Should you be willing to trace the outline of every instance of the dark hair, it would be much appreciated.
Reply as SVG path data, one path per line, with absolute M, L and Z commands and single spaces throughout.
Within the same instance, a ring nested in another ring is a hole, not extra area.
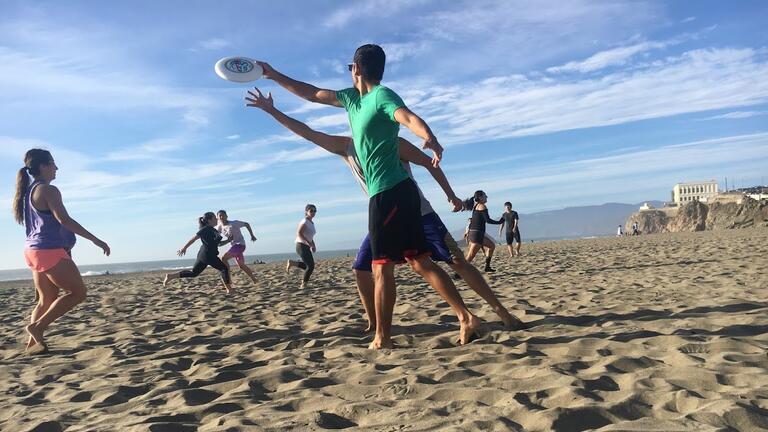
M 17 171 L 16 190 L 13 202 L 13 212 L 16 222 L 20 224 L 24 224 L 24 208 L 27 191 L 30 183 L 29 179 L 29 175 L 35 177 L 40 175 L 40 165 L 49 164 L 54 160 L 49 151 L 40 149 L 31 149 L 26 152 L 24 159 L 25 166 Z
M 204 215 L 198 218 L 199 227 L 202 228 L 206 226 L 208 221 L 213 218 L 216 218 L 216 215 L 212 212 L 205 212 Z
M 368 81 L 382 81 L 385 66 L 386 58 L 385 52 L 379 45 L 371 44 L 366 44 L 357 48 L 352 61 L 357 64 L 363 78 Z
M 480 197 L 485 195 L 485 193 L 481 190 L 477 190 L 474 194 L 473 196 L 468 198 L 463 201 L 463 210 L 473 210 L 474 208 L 474 204 L 479 201 Z
M 313 204 L 307 204 L 305 207 L 305 212 L 306 212 L 312 209 L 317 210 L 316 206 Z
M 224 210 L 218 210 L 217 215 L 220 214 L 228 215 L 226 214 L 228 213 Z
M 510 207 L 510 208 L 512 207 L 512 203 L 508 201 L 504 203 L 505 208 L 506 207 Z

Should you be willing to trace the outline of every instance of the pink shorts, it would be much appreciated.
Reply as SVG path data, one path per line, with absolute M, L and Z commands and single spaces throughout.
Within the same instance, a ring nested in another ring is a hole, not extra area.
M 62 259 L 72 259 L 63 247 L 58 249 L 25 249 L 24 254 L 26 262 L 30 269 L 35 272 L 44 272 L 49 270 L 56 266 Z
M 243 264 L 245 260 L 244 257 L 244 252 L 247 246 L 240 244 L 233 244 L 227 252 L 228 255 L 235 259 L 238 264 Z

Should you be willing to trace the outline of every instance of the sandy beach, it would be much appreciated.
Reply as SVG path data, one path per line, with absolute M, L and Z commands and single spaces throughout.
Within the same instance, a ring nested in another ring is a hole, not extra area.
M 393 328 L 397 349 L 377 352 L 366 349 L 371 336 L 362 333 L 365 322 L 349 268 L 352 258 L 319 261 L 310 290 L 298 291 L 299 273 L 286 275 L 283 264 L 253 266 L 262 281 L 259 286 L 248 286 L 245 275 L 234 268 L 235 296 L 225 296 L 212 268 L 195 280 L 176 281 L 163 290 L 159 273 L 88 277 L 89 296 L 85 303 L 53 325 L 47 335 L 52 352 L 38 357 L 25 356 L 23 328 L 35 299 L 31 282 L 1 282 L 0 430 L 7 431 L 207 431 L 236 430 L 295 431 L 336 429 L 390 431 L 444 430 L 609 431 L 768 431 L 768 229 L 669 234 L 524 244 L 524 256 L 511 260 L 500 246 L 493 261 L 498 272 L 487 276 L 492 287 L 511 311 L 531 326 L 527 331 L 506 332 L 488 306 L 461 281 L 458 286 L 470 309 L 485 320 L 485 336 L 466 346 L 454 345 L 459 326 L 447 305 L 406 266 L 398 269 L 398 297 Z

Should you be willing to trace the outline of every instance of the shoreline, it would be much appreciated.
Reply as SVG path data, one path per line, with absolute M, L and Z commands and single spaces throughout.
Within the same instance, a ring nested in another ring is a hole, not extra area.
M 137 275 L 149 273 L 166 273 L 191 268 L 195 259 L 182 259 L 178 260 L 166 260 L 123 262 L 102 264 L 77 264 L 81 270 L 87 267 L 105 267 L 110 266 L 115 267 L 133 265 L 183 261 L 189 261 L 190 265 L 164 269 L 151 268 L 146 270 L 110 271 L 108 275 L 101 271 L 87 270 L 80 275 L 86 279 L 101 276 L 130 275 Z M 257 269 L 263 265 L 277 263 L 289 258 L 295 259 L 295 253 L 275 253 L 277 254 L 254 255 L 247 255 L 246 263 Z M 523 248 L 538 244 L 545 244 L 553 242 L 589 240 L 615 238 L 611 235 L 603 236 L 587 236 L 559 238 L 530 239 L 523 243 Z M 339 258 L 346 258 L 345 254 L 349 254 L 349 258 L 354 258 L 357 249 L 337 249 L 339 250 L 322 251 L 318 254 L 335 254 L 328 257 L 315 258 L 317 262 Z M 3 278 L 3 273 L 16 272 L 30 273 L 29 269 L 23 268 L 0 270 L 0 284 L 8 282 L 31 281 L 31 276 L 8 278 Z M 456 241 L 462 249 L 466 249 L 466 243 L 462 238 Z M 498 254 L 506 246 L 503 242 L 497 242 Z M 261 263 L 253 263 L 253 258 L 265 260 Z M 651 235 L 665 235 L 663 234 L 647 234 Z M 278 257 L 273 259 L 270 257 Z

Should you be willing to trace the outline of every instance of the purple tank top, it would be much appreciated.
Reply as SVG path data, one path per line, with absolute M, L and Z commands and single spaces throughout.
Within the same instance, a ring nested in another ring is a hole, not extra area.
M 40 211 L 36 209 L 32 203 L 32 194 L 35 188 L 43 182 L 35 180 L 28 188 L 25 202 L 24 213 L 24 220 L 26 231 L 26 243 L 25 245 L 27 249 L 57 249 L 59 248 L 70 249 L 74 246 L 76 239 L 74 233 L 63 227 L 60 223 L 53 215 L 51 211 Z

